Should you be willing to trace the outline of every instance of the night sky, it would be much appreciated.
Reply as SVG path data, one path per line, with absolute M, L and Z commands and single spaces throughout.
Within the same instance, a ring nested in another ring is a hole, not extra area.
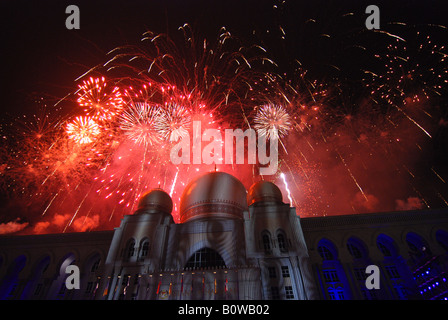
M 370 1 L 289 1 L 283 9 L 273 10 L 274 5 L 281 7 L 282 1 L 234 1 L 181 1 L 29 1 L 1 1 L 0 9 L 2 49 L 0 55 L 3 62 L 1 84 L 2 109 L 14 113 L 33 112 L 33 101 L 37 98 L 43 97 L 57 101 L 73 89 L 73 80 L 93 66 L 105 61 L 106 53 L 118 46 L 139 43 L 142 33 L 148 30 L 159 32 L 175 33 L 178 27 L 187 22 L 194 26 L 203 36 L 215 37 L 220 27 L 224 26 L 242 38 L 249 37 L 254 29 L 260 32 L 268 30 L 274 31 L 279 24 L 288 24 L 291 33 L 302 33 L 298 29 L 302 20 L 310 18 L 316 18 L 326 21 L 325 26 L 328 31 L 340 27 L 335 19 L 338 13 L 351 12 L 357 13 L 360 17 L 359 21 L 362 26 L 367 15 L 363 14 Z M 446 19 L 443 1 L 375 1 L 381 11 L 381 22 L 398 21 L 420 24 L 444 24 Z M 307 52 L 298 46 L 291 46 L 279 53 L 276 42 L 265 36 L 264 42 L 274 53 L 277 62 L 288 65 L 288 59 L 298 53 L 304 58 L 311 58 L 316 52 Z M 66 30 L 65 25 L 66 18 L 65 9 L 70 3 L 80 7 L 81 26 L 80 30 Z
M 291 167 L 300 168 L 294 158 L 307 157 L 303 163 L 317 159 L 316 167 L 308 163 L 303 172 L 306 177 L 316 174 L 318 182 L 306 184 L 308 204 L 301 208 L 295 200 L 300 212 L 329 210 L 324 215 L 448 207 L 448 98 L 446 82 L 429 107 L 423 108 L 418 102 L 408 104 L 415 109 L 398 109 L 375 103 L 375 112 L 366 111 L 372 104 L 364 82 L 367 69 L 386 73 L 383 61 L 374 56 L 387 56 L 386 45 L 396 38 L 367 31 L 364 24 L 367 15 L 364 10 L 370 3 L 380 7 L 381 29 L 404 38 L 408 47 L 418 47 L 418 40 L 413 41 L 416 31 L 431 35 L 432 42 L 447 46 L 447 28 L 433 26 L 448 25 L 445 1 L 277 1 L 270 0 L 226 1 L 32 1 L 0 1 L 1 81 L 1 121 L 10 132 L 13 119 L 34 114 L 39 105 L 45 104 L 50 108 L 64 97 L 78 88 L 77 78 L 93 67 L 104 63 L 110 59 L 108 52 L 118 47 L 127 45 L 140 46 L 143 32 L 165 33 L 179 41 L 179 27 L 188 22 L 197 37 L 213 41 L 223 26 L 246 45 L 261 45 L 266 51 L 266 56 L 278 64 L 275 72 L 299 87 L 296 82 L 298 60 L 307 71 L 306 76 L 319 82 L 332 84 L 330 94 L 338 97 L 324 100 L 330 106 L 332 116 L 323 125 L 314 123 L 324 134 L 287 138 Z M 51 204 L 48 199 L 34 208 L 28 203 L 23 207 L 16 198 L 11 199 L 6 184 L 2 184 L 0 227 L 9 222 L 34 227 L 39 223 L 51 223 L 50 214 L 41 221 L 41 211 Z M 80 30 L 69 30 L 65 28 L 66 7 L 73 4 L 80 8 Z M 57 226 L 62 226 L 72 214 L 56 210 L 51 217 L 64 220 Z M 306 142 L 314 152 L 295 153 L 291 146 L 301 146 Z M 437 64 L 432 74 L 442 73 L 446 77 L 446 62 Z M 76 101 L 68 99 L 59 105 L 71 112 Z M 11 153 L 9 148 L 2 148 L 2 169 Z M 101 217 L 93 225 L 92 230 L 104 221 Z M 113 228 L 114 224 L 104 224 L 99 229 Z M 253 181 L 242 179 L 247 189 Z M 60 232 L 61 228 L 54 228 L 42 232 Z M 383 153 L 392 157 L 382 163 Z M 422 77 L 418 82 L 426 87 L 426 79 Z M 423 61 L 431 67 L 432 57 Z M 376 126 L 374 117 L 383 117 Z M 392 174 L 400 177 L 386 181 Z M 79 205 L 79 198 L 74 200 L 73 206 Z M 411 93 L 416 87 L 405 87 Z M 327 133 L 325 144 L 320 140 Z M 15 172 L 17 183 L 21 178 Z M 384 142 L 386 137 L 394 142 Z M 385 83 L 390 87 L 393 80 Z

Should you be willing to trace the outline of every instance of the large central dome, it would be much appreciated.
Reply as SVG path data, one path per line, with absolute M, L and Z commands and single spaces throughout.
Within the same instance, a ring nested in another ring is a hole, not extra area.
M 211 172 L 197 178 L 188 184 L 184 190 L 180 204 L 180 222 L 182 223 L 194 219 L 206 217 L 214 217 L 243 218 L 243 211 L 247 209 L 247 200 L 246 196 L 247 192 L 243 184 L 237 179 L 231 175 L 223 172 Z

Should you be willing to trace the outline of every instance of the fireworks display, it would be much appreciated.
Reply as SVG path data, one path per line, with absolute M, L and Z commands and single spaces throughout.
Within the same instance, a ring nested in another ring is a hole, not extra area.
M 228 172 L 241 180 L 247 188 L 261 179 L 269 180 L 281 187 L 284 202 L 291 203 L 302 217 L 414 209 L 448 206 L 447 172 L 445 167 L 427 156 L 428 151 L 436 145 L 436 137 L 445 134 L 448 123 L 446 104 L 448 81 L 448 50 L 434 34 L 442 33 L 447 40 L 445 26 L 426 26 L 420 30 L 402 23 L 383 24 L 381 30 L 367 32 L 362 24 L 355 28 L 345 21 L 355 15 L 345 12 L 336 16 L 343 20 L 339 29 L 326 30 L 318 20 L 303 19 L 303 34 L 289 27 L 288 17 L 277 16 L 282 23 L 273 30 L 253 30 L 251 39 L 241 40 L 223 26 L 212 42 L 185 23 L 173 35 L 144 32 L 141 44 L 118 47 L 110 51 L 102 64 L 91 68 L 73 84 L 73 91 L 53 106 L 46 106 L 32 116 L 25 115 L 2 124 L 2 143 L 0 168 L 1 188 L 9 207 L 20 207 L 23 213 L 6 221 L 17 224 L 26 233 L 66 232 L 116 228 L 122 216 L 133 212 L 141 194 L 151 188 L 161 187 L 172 196 L 174 204 L 173 217 L 178 222 L 180 197 L 185 186 L 197 175 L 216 170 Z M 247 164 L 172 164 L 169 153 L 178 140 L 192 136 L 192 121 L 200 121 L 203 128 L 226 129 L 255 129 L 259 135 L 269 138 L 269 129 L 276 129 L 280 143 L 278 172 L 272 176 L 259 176 L 257 165 Z M 289 45 L 318 53 L 304 57 L 288 49 L 278 50 Z M 281 5 L 273 7 L 275 12 L 281 10 Z M 317 48 L 325 40 L 325 48 Z M 356 31 L 347 34 L 346 28 Z
M 134 104 L 120 115 L 120 127 L 125 133 L 128 138 L 134 141 L 138 144 L 151 145 L 158 143 L 160 139 L 159 131 L 157 129 L 157 125 L 160 121 L 160 110 L 156 107 L 150 106 L 143 102 L 138 102 Z
M 290 116 L 282 106 L 272 105 L 265 105 L 260 107 L 255 116 L 253 121 L 254 123 L 254 129 L 256 129 L 259 134 L 269 139 L 269 130 L 275 129 L 279 138 L 283 137 L 287 134 L 291 127 L 291 123 Z
M 74 140 L 75 142 L 80 144 L 91 143 L 96 137 L 100 132 L 98 124 L 92 119 L 88 117 L 78 116 L 73 121 L 68 123 L 66 127 L 66 131 L 68 138 Z
M 110 120 L 118 114 L 122 108 L 122 102 L 121 93 L 118 87 L 108 86 L 104 77 L 94 79 L 91 77 L 87 80 L 83 81 L 83 85 L 79 85 L 78 97 L 77 101 L 80 107 L 85 107 L 84 111 L 98 121 L 105 121 Z
M 189 110 L 183 106 L 174 104 L 170 104 L 162 114 L 162 118 L 158 123 L 158 127 L 160 134 L 164 139 L 172 142 L 177 141 L 181 138 L 186 138 L 188 134 L 188 129 L 190 128 L 191 118 Z

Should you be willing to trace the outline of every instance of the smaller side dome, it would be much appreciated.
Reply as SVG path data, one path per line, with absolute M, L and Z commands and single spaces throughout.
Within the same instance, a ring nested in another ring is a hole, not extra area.
M 153 189 L 147 192 L 139 199 L 137 211 L 136 210 L 135 214 L 146 213 L 160 213 L 171 214 L 173 207 L 173 203 L 171 198 L 166 192 L 161 189 L 157 188 L 158 189 Z
M 248 195 L 248 205 L 251 205 L 257 202 L 271 202 L 282 203 L 283 199 L 282 193 L 278 187 L 274 183 L 267 181 L 259 181 L 252 185 L 249 190 Z

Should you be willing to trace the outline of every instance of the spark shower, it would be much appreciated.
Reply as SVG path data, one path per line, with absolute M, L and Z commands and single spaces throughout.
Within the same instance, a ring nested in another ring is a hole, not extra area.
M 248 36 L 225 27 L 217 28 L 214 39 L 186 23 L 170 33 L 145 32 L 138 44 L 125 44 L 110 50 L 101 63 L 85 67 L 64 95 L 52 102 L 37 98 L 35 113 L 4 119 L 1 128 L 0 185 L 4 201 L 0 232 L 45 233 L 110 229 L 118 225 L 123 215 L 132 213 L 141 194 L 151 188 L 163 188 L 172 196 L 174 204 L 173 217 L 177 223 L 180 197 L 186 184 L 198 175 L 215 170 L 228 172 L 240 179 L 247 188 L 262 178 L 276 183 L 282 191 L 284 202 L 292 203 L 301 217 L 442 207 L 447 206 L 447 171 L 442 162 L 430 158 L 431 151 L 441 142 L 448 123 L 446 104 L 448 77 L 446 39 L 447 27 L 436 24 L 410 24 L 400 21 L 381 21 L 381 30 L 367 30 L 364 24 L 365 12 L 330 12 L 333 18 L 331 27 L 319 15 L 289 16 L 297 3 L 283 2 L 270 7 L 275 18 L 264 28 L 254 27 Z M 249 140 L 255 134 L 267 141 L 272 138 L 270 157 L 257 144 L 249 143 L 242 149 L 232 143 L 232 162 L 219 152 L 219 145 L 228 151 L 225 133 L 230 131 Z M 191 137 L 198 137 L 199 127 L 221 134 L 197 151 Z M 261 171 L 270 163 L 275 166 L 275 174 L 267 175 Z M 258 159 L 254 159 L 254 146 L 258 147 Z M 204 154 L 217 161 L 204 161 Z M 181 160 L 188 155 L 191 162 Z M 195 161 L 200 154 L 202 161 Z

